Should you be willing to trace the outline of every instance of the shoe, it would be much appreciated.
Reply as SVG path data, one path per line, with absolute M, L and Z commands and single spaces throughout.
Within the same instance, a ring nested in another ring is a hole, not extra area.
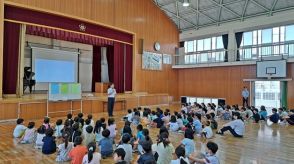
M 218 131 L 217 130 L 216 134 L 223 135 L 223 133 L 222 133 Z

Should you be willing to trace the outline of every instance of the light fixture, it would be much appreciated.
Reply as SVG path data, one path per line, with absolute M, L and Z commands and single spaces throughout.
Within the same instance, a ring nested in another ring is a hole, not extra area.
M 183 5 L 184 7 L 188 7 L 190 5 L 189 0 L 183 0 Z

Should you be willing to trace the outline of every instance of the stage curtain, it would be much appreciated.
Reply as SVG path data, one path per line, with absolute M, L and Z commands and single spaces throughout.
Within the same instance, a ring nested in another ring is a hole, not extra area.
M 226 35 L 222 35 L 223 44 L 225 51 L 226 49 L 225 53 L 224 62 L 228 62 L 228 50 L 227 52 L 228 48 L 228 34 L 224 34 Z
M 125 56 L 126 54 L 125 71 L 125 91 L 132 91 L 132 76 L 133 60 L 133 49 L 132 45 L 126 45 L 126 52 Z
M 37 26 L 33 26 L 29 25 L 26 29 L 26 33 L 30 35 L 33 35 L 45 37 L 55 39 L 68 41 L 72 42 L 76 42 L 80 43 L 93 45 L 98 46 L 102 46 L 113 45 L 113 41 L 96 37 L 87 35 L 70 32 L 65 31 L 56 29 L 48 28 Z
M 93 46 L 93 55 L 92 72 L 92 92 L 95 92 L 95 83 L 97 82 L 101 82 L 101 47 L 99 46 Z
M 237 48 L 236 61 L 240 61 L 240 53 L 239 48 L 240 48 L 243 36 L 243 32 L 237 32 L 239 33 L 235 33 L 235 37 L 237 46 L 238 50 Z
M 3 93 L 6 94 L 16 94 L 17 82 L 18 72 L 19 52 L 19 48 L 20 28 L 20 24 L 13 23 L 9 22 L 5 22 L 4 25 L 4 44 L 3 65 Z
M 115 85 L 116 89 L 118 93 L 123 93 L 125 89 L 124 86 L 124 61 L 125 45 L 121 43 L 115 42 L 114 41 L 114 45 L 113 56 L 114 54 L 113 62 L 114 66 L 113 67 L 113 81 Z
M 108 46 L 107 49 L 107 59 L 108 67 L 109 81 L 110 83 L 114 83 L 114 46 Z
M 5 19 L 9 19 L 13 20 L 26 22 L 31 23 L 48 26 L 51 27 L 55 27 L 69 30 L 74 31 L 76 31 L 102 37 L 108 38 L 125 42 L 130 43 L 134 42 L 133 41 L 133 35 L 129 33 L 110 28 L 100 25 L 90 23 L 75 19 L 56 15 L 43 12 L 40 12 L 28 9 L 5 5 Z M 83 27 L 82 29 L 79 27 Z M 59 32 L 61 31 L 57 31 L 55 32 Z

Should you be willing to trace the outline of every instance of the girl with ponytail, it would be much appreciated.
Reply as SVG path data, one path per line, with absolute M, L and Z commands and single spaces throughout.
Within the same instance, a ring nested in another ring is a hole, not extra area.
M 88 149 L 88 153 L 83 157 L 83 161 L 82 164 L 100 164 L 101 156 L 101 154 L 97 152 L 96 151 L 96 144 L 95 142 L 91 142 L 90 144 L 89 142 Z
M 68 155 L 69 153 L 74 146 L 72 142 L 69 142 L 69 138 L 70 136 L 69 132 L 64 132 L 62 137 L 63 143 L 61 144 L 57 147 L 58 151 L 56 159 L 57 162 L 64 162 L 72 160 L 68 157 Z
M 174 151 L 175 151 L 173 146 L 170 142 L 168 136 L 169 136 L 168 133 L 164 132 L 159 135 L 157 144 L 155 144 L 152 146 L 152 148 L 154 152 L 155 150 L 158 155 L 157 163 L 159 164 L 163 164 L 170 163 L 173 157 L 173 155 Z
M 180 146 L 177 147 L 175 151 L 175 153 L 178 159 L 174 160 L 171 161 L 170 164 L 190 164 L 189 161 L 190 160 L 186 157 L 185 156 L 185 149 L 184 147 L 180 145 Z

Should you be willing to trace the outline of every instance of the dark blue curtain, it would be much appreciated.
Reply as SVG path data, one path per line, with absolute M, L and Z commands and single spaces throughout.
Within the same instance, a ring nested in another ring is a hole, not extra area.
M 223 44 L 225 51 L 226 49 L 225 53 L 224 62 L 228 62 L 228 51 L 227 53 L 228 47 L 228 34 L 223 34 L 225 35 L 222 35 Z
M 238 51 L 237 49 L 236 61 L 240 61 L 240 53 L 239 48 L 240 48 L 243 36 L 243 32 L 237 32 L 236 34 L 235 32 L 235 36 L 237 47 Z

